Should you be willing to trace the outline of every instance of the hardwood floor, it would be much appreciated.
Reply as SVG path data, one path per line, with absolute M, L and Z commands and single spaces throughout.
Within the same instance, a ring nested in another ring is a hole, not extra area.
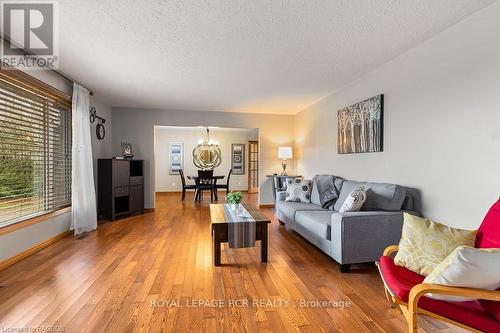
M 223 244 L 222 267 L 214 267 L 209 222 L 208 198 L 202 204 L 194 204 L 189 194 L 184 204 L 180 204 L 180 194 L 158 194 L 155 212 L 103 224 L 97 230 L 80 239 L 68 237 L 0 272 L 0 330 L 42 327 L 43 331 L 88 332 L 161 332 L 351 332 L 407 332 L 407 327 L 403 317 L 397 310 L 391 309 L 385 299 L 381 281 L 373 265 L 354 266 L 352 273 L 342 274 L 334 261 L 296 234 L 278 225 L 271 208 L 263 211 L 273 219 L 269 231 L 269 263 L 260 264 L 260 248 L 240 249 L 228 249 L 227 244 Z M 439 322 L 422 319 L 419 324 L 428 332 L 454 332 L 459 330 Z M 245 202 L 255 202 L 256 195 L 245 195 Z M 321 307 L 313 301 L 330 301 L 327 307 Z

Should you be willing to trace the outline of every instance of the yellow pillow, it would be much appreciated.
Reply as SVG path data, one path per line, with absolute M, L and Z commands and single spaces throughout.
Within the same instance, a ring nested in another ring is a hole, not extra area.
M 459 246 L 474 246 L 476 235 L 476 231 L 471 231 L 454 228 L 423 218 L 404 213 L 404 220 L 402 233 L 402 237 L 399 244 L 399 249 L 394 260 L 396 265 L 402 266 L 410 270 L 425 276 L 429 275 L 439 263 L 440 263 L 453 251 Z

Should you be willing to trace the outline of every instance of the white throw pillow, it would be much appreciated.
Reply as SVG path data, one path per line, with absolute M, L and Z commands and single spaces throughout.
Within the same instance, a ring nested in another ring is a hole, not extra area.
M 310 180 L 303 180 L 299 178 L 292 179 L 288 178 L 286 184 L 287 184 L 286 193 L 286 197 L 285 201 L 292 202 L 302 202 L 309 203 L 311 200 L 311 190 L 312 188 Z
M 500 249 L 482 249 L 465 246 L 459 246 L 424 279 L 424 283 L 428 283 L 449 286 L 475 288 L 491 290 L 497 290 L 500 286 Z M 474 299 L 464 297 L 452 296 L 437 294 L 427 294 L 428 297 L 439 300 L 452 302 L 469 301 Z
M 340 213 L 349 212 L 359 211 L 365 202 L 366 200 L 366 191 L 364 187 L 360 186 L 351 192 L 345 200 L 341 207 L 339 211 Z

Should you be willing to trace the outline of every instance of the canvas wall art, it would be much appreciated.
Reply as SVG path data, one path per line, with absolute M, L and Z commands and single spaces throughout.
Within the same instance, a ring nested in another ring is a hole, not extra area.
M 170 165 L 169 170 L 169 174 L 173 175 L 174 174 L 178 174 L 179 170 L 183 169 L 183 143 L 175 142 L 170 142 L 169 145 L 169 161 Z
M 233 174 L 237 175 L 241 175 L 245 174 L 245 144 L 232 144 L 232 152 L 231 157 L 232 155 L 231 165 L 233 172 Z
M 383 119 L 384 95 L 381 94 L 344 108 L 338 111 L 338 138 L 337 142 L 339 154 L 378 152 L 383 151 Z

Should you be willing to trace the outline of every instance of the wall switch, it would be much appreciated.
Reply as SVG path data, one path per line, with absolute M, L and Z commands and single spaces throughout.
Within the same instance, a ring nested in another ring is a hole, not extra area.
M 238 186 L 241 186 L 241 182 L 238 182 Z

